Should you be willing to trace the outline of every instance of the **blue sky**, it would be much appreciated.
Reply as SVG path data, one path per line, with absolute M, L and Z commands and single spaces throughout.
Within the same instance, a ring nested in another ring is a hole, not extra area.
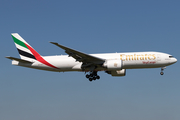
M 78 120 L 84 119 L 89 120 L 97 120 L 101 119 L 106 120 L 112 119 L 117 120 L 121 119 L 126 120 L 180 120 L 180 95 L 179 62 L 171 66 L 168 66 L 163 76 L 160 76 L 160 68 L 154 69 L 149 69 L 127 70 L 127 75 L 124 77 L 113 77 L 103 72 L 99 72 L 101 79 L 98 81 L 89 82 L 81 72 L 58 73 L 37 70 L 14 66 L 11 65 L 11 61 L 4 57 L 7 56 L 19 57 L 18 53 L 16 49 L 10 34 L 16 32 L 20 34 L 26 41 L 42 55 L 50 55 L 65 54 L 63 50 L 49 43 L 49 41 L 53 41 L 87 53 L 101 53 L 124 52 L 151 51 L 157 51 L 171 54 L 180 60 L 180 39 L 180 22 L 180 2 L 177 0 L 167 1 L 169 0 L 140 0 L 136 1 L 132 0 L 128 1 L 109 0 L 64 0 L 38 1 L 30 0 L 32 1 L 17 0 L 15 1 L 7 0 L 0 2 L 0 30 L 1 40 L 0 49 L 1 53 L 0 78 L 0 120 L 7 120 L 11 119 L 16 120 L 30 120 L 34 119 L 43 120 L 67 120 L 71 119 Z

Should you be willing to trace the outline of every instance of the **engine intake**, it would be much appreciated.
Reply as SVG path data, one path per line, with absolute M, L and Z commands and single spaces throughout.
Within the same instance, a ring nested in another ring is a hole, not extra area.
M 107 70 L 121 70 L 123 66 L 122 60 L 107 60 L 104 64 L 103 66 L 107 68 Z

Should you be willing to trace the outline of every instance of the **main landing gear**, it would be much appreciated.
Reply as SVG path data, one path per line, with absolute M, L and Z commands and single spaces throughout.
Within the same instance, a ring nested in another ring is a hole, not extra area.
M 163 75 L 165 73 L 163 72 L 166 67 L 162 67 L 161 70 L 160 74 Z
M 98 79 L 100 79 L 100 76 L 96 74 L 98 73 L 95 71 L 92 72 L 89 73 L 91 74 L 86 74 L 86 78 L 90 79 L 88 80 L 90 81 Z

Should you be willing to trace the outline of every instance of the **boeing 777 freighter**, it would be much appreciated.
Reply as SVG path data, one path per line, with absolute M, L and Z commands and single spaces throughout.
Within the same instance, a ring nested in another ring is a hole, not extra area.
M 20 66 L 37 69 L 58 72 L 78 71 L 85 72 L 89 72 L 89 74 L 86 74 L 86 78 L 88 78 L 90 82 L 91 81 L 93 80 L 100 79 L 100 76 L 96 74 L 99 71 L 104 71 L 109 74 L 113 76 L 125 76 L 126 74 L 126 69 L 152 68 L 161 68 L 161 70 L 160 74 L 163 75 L 163 71 L 166 67 L 167 66 L 171 65 L 177 62 L 177 59 L 172 56 L 172 55 L 164 53 L 158 52 L 138 52 L 120 53 L 88 54 L 84 53 L 67 47 L 54 42 L 49 42 L 65 50 L 65 52 L 69 55 L 49 56 L 42 56 L 31 47 L 18 33 L 13 33 L 10 35 L 12 35 L 14 42 L 20 55 L 21 59 L 13 57 L 5 57 L 12 60 L 12 64 L 15 65 Z

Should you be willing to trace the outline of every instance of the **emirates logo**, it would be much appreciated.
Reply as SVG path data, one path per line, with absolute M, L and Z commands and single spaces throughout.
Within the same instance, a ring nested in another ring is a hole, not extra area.
M 117 63 L 114 63 L 114 67 L 117 67 Z

